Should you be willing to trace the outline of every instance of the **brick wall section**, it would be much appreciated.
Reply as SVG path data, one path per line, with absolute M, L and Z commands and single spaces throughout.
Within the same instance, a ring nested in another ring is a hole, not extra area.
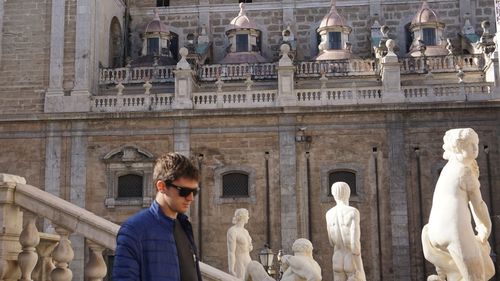
M 50 34 L 50 18 L 51 8 L 50 1 L 23 0 L 21 1 L 11 1 L 4 4 L 4 15 L 2 48 L 3 52 L 0 68 L 0 86 L 0 114 L 7 113 L 18 113 L 39 112 L 43 111 L 43 96 L 42 92 L 48 85 L 48 81 Z

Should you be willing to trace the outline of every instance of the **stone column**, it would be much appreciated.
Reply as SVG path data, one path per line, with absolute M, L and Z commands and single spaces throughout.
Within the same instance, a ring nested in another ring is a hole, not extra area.
M 174 120 L 174 129 L 173 133 L 174 145 L 174 151 L 182 154 L 187 157 L 191 156 L 190 155 L 190 139 L 189 120 L 185 119 L 181 119 L 183 120 Z
M 286 44 L 282 44 L 280 48 L 282 55 L 278 65 L 278 96 L 277 101 L 279 106 L 293 106 L 297 105 L 297 99 L 295 95 L 294 88 L 294 74 L 295 68 L 292 61 L 288 55 L 290 51 L 290 47 Z
M 60 198 L 60 190 L 61 168 L 61 156 L 62 138 L 56 131 L 60 130 L 59 124 L 55 123 L 49 123 L 47 126 L 47 135 L 45 149 L 46 149 L 45 166 L 45 191 Z M 43 232 L 54 233 L 55 231 L 50 221 L 46 220 L 45 219 Z
M 63 70 L 64 48 L 65 11 L 65 0 L 52 0 L 51 32 L 50 55 L 50 60 L 49 87 L 46 93 L 49 96 L 60 96 L 64 95 L 63 90 Z
M 14 193 L 16 184 L 27 184 L 24 178 L 18 176 L 6 174 L 0 174 L 0 249 L 0 276 L 1 280 L 16 280 L 20 278 L 20 271 L 17 263 L 18 255 L 21 251 L 21 245 L 19 242 L 19 238 L 22 231 L 23 219 L 23 214 L 20 209 L 20 207 L 14 204 Z
M 393 103 L 404 102 L 404 96 L 401 90 L 401 78 L 400 67 L 397 56 L 394 52 L 394 48 L 396 45 L 395 41 L 391 39 L 386 41 L 386 45 L 388 49 L 388 52 L 386 56 L 382 58 L 382 63 L 381 78 L 383 87 L 382 98 L 382 102 Z
M 296 174 L 297 170 L 296 157 L 297 159 L 295 141 L 295 116 L 283 116 L 279 118 L 279 134 L 280 156 L 280 173 L 281 215 L 281 239 L 282 243 L 281 247 L 285 253 L 292 253 L 291 248 L 293 242 L 297 239 L 298 232 L 296 188 Z
M 94 20 L 95 2 L 94 0 L 77 0 L 76 30 L 75 55 L 75 84 L 71 94 L 73 96 L 90 96 L 92 74 L 94 70 L 93 59 L 93 48 L 92 44 Z
M 78 121 L 73 124 L 73 133 L 71 141 L 71 165 L 70 169 L 71 173 L 70 180 L 70 202 L 80 207 L 85 208 L 86 180 L 86 161 L 87 141 L 83 131 L 86 127 L 84 122 Z M 74 253 L 74 258 L 70 265 L 75 280 L 83 280 L 84 272 L 84 253 L 85 249 L 84 241 L 84 237 L 73 233 L 70 237 L 71 242 Z
M 176 70 L 174 70 L 175 76 L 175 93 L 173 105 L 173 109 L 192 109 L 193 107 L 192 100 L 191 100 L 193 89 L 193 85 L 194 83 L 193 78 L 194 72 L 191 68 L 190 64 L 187 62 L 186 57 L 188 53 L 187 49 L 183 47 L 179 52 L 182 57 L 178 63 L 177 62 Z
M 392 280 L 411 280 L 409 235 L 408 214 L 408 207 L 406 187 L 406 170 L 405 145 L 404 129 L 400 115 L 394 114 L 388 120 L 389 124 L 387 134 L 389 153 L 388 165 L 389 169 L 390 210 L 392 241 L 392 266 L 394 274 Z

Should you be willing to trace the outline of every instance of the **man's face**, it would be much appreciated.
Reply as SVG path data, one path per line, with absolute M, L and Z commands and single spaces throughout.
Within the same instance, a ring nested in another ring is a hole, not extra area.
M 181 192 L 176 187 L 166 184 L 166 186 L 164 194 L 165 198 L 165 202 L 167 203 L 167 207 L 173 212 L 178 213 L 184 213 L 188 211 L 190 206 L 194 199 L 194 196 L 192 192 L 188 195 L 184 197 L 179 194 Z M 198 188 L 198 181 L 192 179 L 184 178 L 180 178 L 172 182 L 172 184 L 182 189 L 186 189 L 186 188 L 194 190 Z

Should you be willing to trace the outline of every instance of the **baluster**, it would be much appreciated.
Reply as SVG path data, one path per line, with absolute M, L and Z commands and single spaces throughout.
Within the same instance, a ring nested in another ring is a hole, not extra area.
M 74 257 L 74 253 L 71 244 L 71 242 L 68 238 L 70 232 L 62 227 L 56 226 L 55 230 L 61 237 L 61 238 L 52 255 L 53 259 L 54 259 L 56 268 L 51 272 L 51 277 L 52 281 L 71 281 L 73 276 L 72 272 L 69 268 L 69 264 Z
M 52 260 L 51 254 L 56 246 L 60 238 L 58 235 L 45 233 L 40 233 L 40 242 L 36 248 L 39 255 L 39 259 L 37 264 L 32 274 L 32 279 L 43 281 L 50 280 L 50 274 L 55 267 L 55 266 Z
M 102 281 L 106 275 L 107 271 L 107 267 L 104 260 L 102 253 L 105 248 L 102 246 L 92 241 L 88 240 L 87 241 L 90 249 L 89 254 L 89 258 L 88 262 L 85 267 L 85 274 L 88 281 Z
M 21 276 L 20 281 L 31 281 L 31 275 L 36 265 L 38 258 L 35 247 L 39 244 L 40 240 L 39 234 L 35 224 L 36 217 L 32 216 L 28 218 L 28 222 L 25 226 L 19 238 L 19 241 L 22 246 L 22 252 L 18 256 L 18 261 L 21 272 Z

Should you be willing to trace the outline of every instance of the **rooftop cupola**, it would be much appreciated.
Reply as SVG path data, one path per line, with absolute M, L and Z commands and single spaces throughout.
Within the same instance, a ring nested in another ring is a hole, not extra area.
M 447 55 L 448 53 L 446 46 L 446 41 L 443 36 L 445 25 L 438 17 L 437 13 L 429 7 L 428 3 L 424 0 L 421 7 L 412 20 L 409 27 L 410 31 L 413 35 L 413 40 L 408 55 L 417 57 L 422 55 L 423 46 L 425 46 L 425 56 L 432 56 Z
M 251 63 L 264 62 L 268 61 L 264 57 L 260 55 L 261 49 L 260 37 L 261 33 L 254 21 L 249 18 L 246 14 L 244 2 L 239 4 L 240 10 L 239 15 L 234 18 L 231 21 L 225 32 L 228 38 L 229 44 L 226 56 L 219 63 Z
M 317 31 L 321 38 L 321 41 L 318 47 L 319 49 L 319 54 L 316 58 L 316 60 L 323 60 L 346 59 L 352 57 L 351 49 L 351 45 L 349 42 L 349 34 L 351 33 L 352 29 L 347 22 L 338 12 L 336 8 L 336 1 L 332 0 L 330 12 L 323 18 Z
M 157 9 L 155 9 L 153 19 L 147 24 L 144 32 L 143 41 L 142 56 L 135 61 L 135 64 L 144 65 L 148 65 L 155 61 L 160 64 L 174 64 L 176 63 L 171 50 L 171 44 L 173 35 L 170 31 L 167 25 L 162 22 Z

